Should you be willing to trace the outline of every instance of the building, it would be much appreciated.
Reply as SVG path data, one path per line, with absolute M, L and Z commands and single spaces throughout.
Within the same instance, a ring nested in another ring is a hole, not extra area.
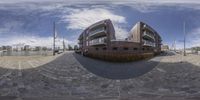
M 24 51 L 30 51 L 30 45 L 25 45 L 24 47 Z
M 126 39 L 122 40 L 117 40 L 115 36 L 115 31 L 112 23 L 111 20 L 107 19 L 96 23 L 90 26 L 84 30 L 81 34 L 78 39 L 79 41 L 78 43 L 81 54 L 88 56 L 102 59 L 107 60 L 116 61 L 120 61 L 124 60 L 127 61 L 132 60 L 136 60 L 152 56 L 156 54 L 159 54 L 161 50 L 161 38 L 157 32 L 152 28 L 146 24 L 142 22 L 138 22 L 131 30 L 128 37 Z
M 42 47 L 40 46 L 36 46 L 34 51 L 41 51 L 42 49 Z
M 169 50 L 169 46 L 166 44 L 161 46 L 161 51 L 168 51 Z
M 12 51 L 12 46 L 2 46 L 1 50 L 2 49 L 4 51 Z

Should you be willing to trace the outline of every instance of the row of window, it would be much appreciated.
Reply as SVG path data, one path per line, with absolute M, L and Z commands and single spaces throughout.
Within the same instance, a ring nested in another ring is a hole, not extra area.
M 100 38 L 95 39 L 91 40 L 90 40 L 88 45 L 91 45 L 102 44 L 106 43 L 106 38 L 108 37 L 102 37 Z
M 89 32 L 89 35 L 95 34 L 101 31 L 107 30 L 106 29 L 105 25 L 104 27 L 100 27 L 92 30 Z
M 142 51 L 147 50 L 153 50 L 153 48 L 142 48 Z M 130 48 L 126 47 L 124 47 L 123 50 L 131 50 Z M 118 47 L 113 47 L 112 50 L 118 50 Z M 138 51 L 137 50 L 139 49 L 137 48 L 133 48 L 132 50 Z M 101 49 L 103 50 L 107 50 L 107 48 L 105 47 L 103 48 Z M 99 50 L 99 48 L 94 48 L 97 50 Z

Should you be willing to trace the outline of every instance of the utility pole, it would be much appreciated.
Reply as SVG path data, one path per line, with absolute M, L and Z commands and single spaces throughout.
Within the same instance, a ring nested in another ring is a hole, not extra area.
M 63 39 L 63 53 L 65 50 L 65 45 L 64 36 Z
M 185 25 L 185 20 L 183 24 L 184 37 L 184 56 L 186 56 L 186 50 L 185 52 L 186 42 L 186 38 Z
M 55 54 L 55 42 L 56 34 L 56 30 L 55 21 L 53 24 L 53 57 Z
M 174 50 L 176 53 L 176 39 L 174 42 Z

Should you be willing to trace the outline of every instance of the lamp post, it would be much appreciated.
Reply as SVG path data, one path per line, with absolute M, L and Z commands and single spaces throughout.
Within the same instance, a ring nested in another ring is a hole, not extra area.
M 56 32 L 55 26 L 55 22 L 54 21 L 53 28 L 53 57 L 55 54 L 55 44 Z
M 183 24 L 184 36 L 184 56 L 186 56 L 186 50 L 185 52 L 186 42 L 186 38 L 185 25 L 185 20 Z
M 63 53 L 65 50 L 65 45 L 64 36 L 63 39 Z

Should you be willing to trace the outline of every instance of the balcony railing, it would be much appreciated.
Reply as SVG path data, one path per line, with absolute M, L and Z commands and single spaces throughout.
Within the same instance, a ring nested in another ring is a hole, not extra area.
M 143 36 L 145 36 L 149 38 L 150 38 L 155 41 L 155 38 L 152 34 L 145 31 L 144 30 Z
M 154 32 L 156 31 L 149 26 L 145 24 L 144 24 L 143 28 L 146 29 L 150 30 L 150 31 Z
M 83 41 L 78 41 L 78 44 L 83 44 Z
M 106 43 L 106 39 L 108 38 L 105 37 L 101 37 L 103 38 L 94 39 L 90 41 L 89 42 L 90 45 L 105 45 Z
M 146 46 L 150 46 L 155 47 L 155 44 L 156 43 L 152 42 L 145 40 L 141 40 L 143 41 L 143 45 Z
M 96 23 L 89 27 L 91 28 L 88 29 L 97 28 L 95 27 L 105 26 L 107 24 L 103 21 Z
M 104 27 L 100 27 L 102 28 L 99 28 L 95 30 L 89 32 L 89 37 L 92 37 L 105 34 L 106 31 Z M 100 35 L 100 33 L 101 33 L 101 34 Z

